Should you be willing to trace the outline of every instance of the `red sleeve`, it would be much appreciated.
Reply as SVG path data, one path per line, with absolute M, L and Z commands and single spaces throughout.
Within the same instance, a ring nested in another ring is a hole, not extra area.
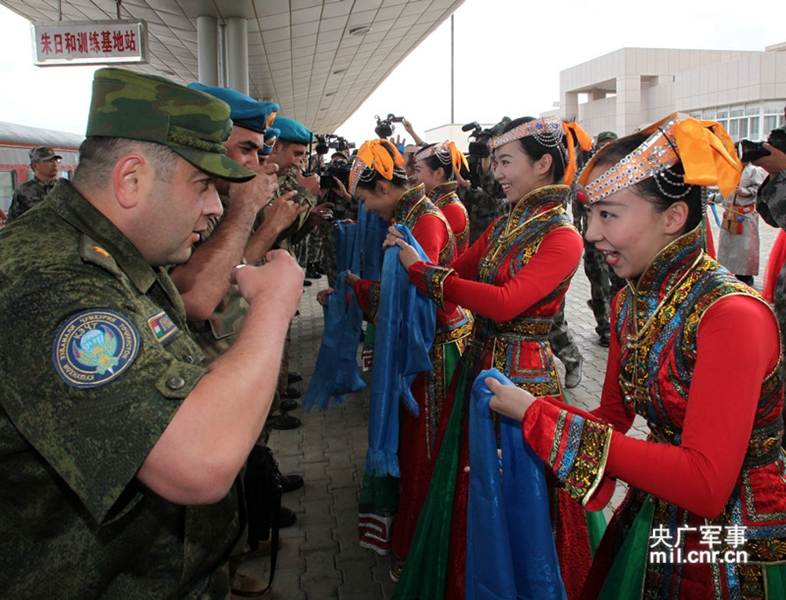
M 683 429 L 681 446 L 666 445 L 627 437 L 620 433 L 613 433 L 606 468 L 606 473 L 706 518 L 716 517 L 726 504 L 740 472 L 750 437 L 763 379 L 775 366 L 780 354 L 778 329 L 771 310 L 761 302 L 747 296 L 730 296 L 719 301 L 704 314 L 699 327 L 697 345 L 697 356 Z M 611 384 L 607 378 L 602 405 L 607 405 L 606 395 Z
M 439 255 L 440 251 L 448 242 L 449 236 L 447 227 L 441 219 L 435 216 L 427 214 L 418 219 L 413 228 L 412 234 L 429 258 L 431 263 L 437 265 L 439 264 Z
M 493 224 L 486 229 L 486 230 L 468 249 L 468 250 L 455 261 L 452 267 L 461 278 L 467 280 L 473 280 L 477 275 L 480 261 L 488 245 L 488 241 Z
M 546 234 L 537 251 L 526 266 L 517 272 L 511 280 L 500 286 L 461 278 L 453 273 L 443 282 L 444 298 L 474 312 L 498 321 L 507 321 L 522 313 L 555 289 L 558 285 L 575 271 L 580 261 L 583 250 L 583 242 L 581 236 L 572 228 L 561 228 Z M 481 257 L 475 256 L 480 240 L 461 257 L 460 263 L 464 265 L 470 260 L 475 260 L 477 265 Z M 477 277 L 477 269 L 471 276 Z M 484 248 L 480 248 L 481 255 Z
M 380 282 L 366 279 L 359 279 L 353 287 L 358 304 L 370 322 L 376 322 L 376 315 L 378 307 L 379 290 Z

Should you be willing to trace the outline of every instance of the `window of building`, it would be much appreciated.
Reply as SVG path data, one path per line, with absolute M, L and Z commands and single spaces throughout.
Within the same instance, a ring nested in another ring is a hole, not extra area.
M 784 107 L 786 101 L 772 101 L 770 102 L 759 102 L 730 106 L 724 106 L 704 109 L 700 111 L 691 111 L 691 116 L 704 119 L 715 120 L 725 128 L 734 142 L 744 139 L 759 140 L 764 140 L 772 129 L 784 123 Z
M 14 170 L 0 170 L 0 209 L 1 209 L 7 212 L 10 204 L 11 195 L 16 187 L 16 174 Z

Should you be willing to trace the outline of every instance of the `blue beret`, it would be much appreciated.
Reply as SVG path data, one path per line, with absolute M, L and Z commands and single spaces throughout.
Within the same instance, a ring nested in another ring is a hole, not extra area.
M 274 145 L 276 141 L 280 135 L 280 131 L 274 127 L 270 127 L 265 131 L 264 138 L 264 144 L 260 151 L 262 155 L 267 155 L 271 154 Z
M 230 107 L 230 117 L 235 125 L 257 132 L 263 133 L 267 127 L 268 121 L 279 109 L 279 105 L 271 102 L 261 102 L 230 88 L 211 86 L 195 82 L 187 86 L 191 88 L 211 95 L 227 103 Z
M 273 122 L 272 126 L 280 130 L 280 139 L 286 141 L 307 145 L 311 142 L 313 135 L 311 131 L 298 122 L 290 118 L 277 116 Z

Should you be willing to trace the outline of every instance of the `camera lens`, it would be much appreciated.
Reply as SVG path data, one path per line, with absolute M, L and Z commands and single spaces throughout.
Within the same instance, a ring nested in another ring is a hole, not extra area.
M 741 140 L 736 144 L 737 152 L 742 163 L 749 163 L 755 161 L 763 157 L 770 155 L 770 152 L 763 147 L 763 142 L 755 142 L 748 140 Z

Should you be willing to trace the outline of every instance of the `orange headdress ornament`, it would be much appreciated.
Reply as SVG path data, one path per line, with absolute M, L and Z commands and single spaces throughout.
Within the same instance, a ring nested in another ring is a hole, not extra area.
M 742 170 L 742 165 L 736 153 L 733 142 L 724 128 L 715 121 L 701 121 L 674 113 L 639 133 L 650 134 L 648 138 L 634 150 L 593 181 L 587 182 L 594 165 L 598 163 L 609 150 L 626 138 L 606 145 L 587 164 L 578 182 L 585 186 L 584 203 L 589 205 L 648 178 L 660 175 L 678 162 L 682 163 L 684 173 L 678 186 L 685 187 L 684 197 L 689 192 L 691 185 L 706 186 L 717 186 L 725 197 L 729 197 L 739 182 Z M 662 192 L 671 197 L 682 197 L 667 193 L 659 186 Z M 672 173 L 667 180 L 672 181 L 676 174 Z
M 401 176 L 405 177 L 404 166 L 404 159 L 394 145 L 385 140 L 378 139 L 365 142 L 357 152 L 349 177 L 350 193 L 354 195 L 359 181 L 372 179 L 375 171 L 388 180 L 392 180 L 394 173 L 398 168 Z
M 431 156 L 436 156 L 441 163 L 446 164 L 452 164 L 454 174 L 460 173 L 462 166 L 468 170 L 469 168 L 468 162 L 465 156 L 457 147 L 453 141 L 435 144 L 424 149 L 417 153 L 414 158 L 416 162 L 423 160 Z
M 577 123 L 565 123 L 554 117 L 547 117 L 526 122 L 507 132 L 493 138 L 489 142 L 489 148 L 493 150 L 501 146 L 524 137 L 533 136 L 543 146 L 556 148 L 560 151 L 565 169 L 564 181 L 566 185 L 570 185 L 575 175 L 576 168 L 575 145 L 589 151 L 592 142 L 591 138 Z M 563 143 L 563 135 L 566 141 Z

